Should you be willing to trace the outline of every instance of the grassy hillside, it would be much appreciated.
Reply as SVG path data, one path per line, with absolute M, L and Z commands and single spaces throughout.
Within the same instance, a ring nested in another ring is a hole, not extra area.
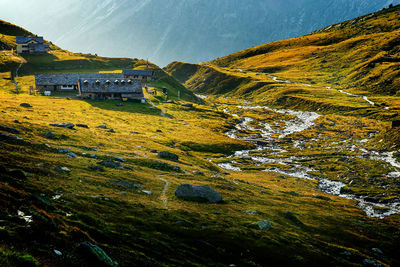
M 253 147 L 249 143 L 228 138 L 224 133 L 232 127 L 231 118 L 224 113 L 209 106 L 199 105 L 189 108 L 173 104 L 163 104 L 152 96 L 148 96 L 157 106 L 129 102 L 117 107 L 117 101 L 85 101 L 56 96 L 49 97 L 28 95 L 25 85 L 19 95 L 12 94 L 14 84 L 2 83 L 0 93 L 1 125 L 17 129 L 19 133 L 13 135 L 24 139 L 5 138 L 2 134 L 0 163 L 2 170 L 0 193 L 0 235 L 4 241 L 0 246 L 0 261 L 3 266 L 14 266 L 40 263 L 46 266 L 84 266 L 94 261 L 79 246 L 80 242 L 89 241 L 101 247 L 111 258 L 122 266 L 130 266 L 134 263 L 141 266 L 202 266 L 207 265 L 224 266 L 234 263 L 239 266 L 291 265 L 326 266 L 348 265 L 357 266 L 366 258 L 382 264 L 393 265 L 399 264 L 397 256 L 398 247 L 394 245 L 399 237 L 399 216 L 395 215 L 381 219 L 367 218 L 353 201 L 325 194 L 316 188 L 316 181 L 303 180 L 270 172 L 247 171 L 226 173 L 208 159 L 224 157 L 236 150 Z M 210 185 L 223 195 L 224 203 L 218 204 L 189 202 L 176 198 L 174 193 L 179 184 Z M 89 128 L 75 127 L 75 130 L 50 126 L 54 122 L 85 123 Z M 115 160 L 121 156 L 123 168 L 97 167 L 102 160 Z M 270 231 L 254 229 L 253 223 L 265 219 L 273 223 Z M 180 156 L 178 161 L 163 159 L 154 152 L 166 150 Z M 357 134 L 349 127 L 341 129 L 340 136 L 365 135 L 362 128 Z M 16 78 L 21 85 L 28 84 L 28 76 Z M 354 119 L 359 124 L 374 125 L 373 121 Z M 383 250 L 384 255 L 371 251 L 375 246 Z M 21 102 L 28 102 L 33 108 L 20 107 Z M 49 130 L 54 134 L 54 138 L 43 137 Z M 57 171 L 56 166 L 67 167 L 67 171 Z M 108 129 L 95 128 L 105 122 Z M 9 134 L 10 129 L 2 128 L 0 133 Z M 286 211 L 293 211 L 295 217 L 287 215 Z M 245 213 L 255 209 L 257 214 Z M 12 169 L 24 170 L 18 173 Z
M 179 91 L 183 100 L 196 102 L 200 101 L 193 93 L 189 91 L 173 77 L 154 64 L 141 59 L 101 57 L 96 55 L 89 54 L 75 53 L 62 49 L 47 41 L 45 42 L 50 45 L 49 53 L 38 55 L 28 55 L 30 54 L 19 55 L 15 53 L 11 53 L 11 49 L 16 47 L 16 40 L 15 36 L 34 36 L 34 34 L 22 28 L 4 21 L 0 20 L 0 49 L 4 49 L 0 53 L 0 72 L 12 71 L 13 72 L 21 65 L 18 71 L 19 75 L 25 75 L 27 76 L 38 73 L 86 72 L 119 72 L 123 69 L 151 69 L 156 71 L 156 81 L 152 86 L 161 93 L 163 87 L 167 87 L 169 94 L 169 98 L 176 99 Z M 32 78 L 28 80 L 32 82 L 30 85 L 34 85 Z
M 398 116 L 399 107 L 400 69 L 400 45 L 399 41 L 400 33 L 400 5 L 393 8 L 327 27 L 306 36 L 270 43 L 241 51 L 228 56 L 217 59 L 208 63 L 194 65 L 178 62 L 171 63 L 165 69 L 189 88 L 195 92 L 209 94 L 224 94 L 279 106 L 311 108 L 319 107 L 325 110 L 341 111 L 363 109 L 363 115 L 380 113 L 381 117 L 388 119 Z M 391 112 L 371 110 L 369 104 L 360 98 L 353 97 L 325 87 L 345 90 L 352 93 L 366 95 L 380 106 L 390 106 Z

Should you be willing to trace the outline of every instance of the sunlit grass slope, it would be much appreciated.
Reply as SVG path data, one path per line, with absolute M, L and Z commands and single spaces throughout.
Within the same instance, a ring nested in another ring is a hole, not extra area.
M 251 144 L 231 139 L 224 134 L 232 125 L 227 115 L 211 106 L 199 105 L 189 108 L 174 104 L 163 104 L 155 97 L 147 96 L 158 106 L 129 102 L 117 107 L 117 101 L 86 101 L 58 96 L 47 97 L 27 95 L 27 87 L 22 86 L 22 94 L 13 94 L 13 84 L 6 81 L 1 84 L 0 97 L 1 125 L 18 128 L 21 141 L 0 141 L 0 164 L 8 170 L 20 169 L 27 173 L 27 179 L 3 174 L 0 188 L 1 228 L 0 262 L 4 265 L 31 264 L 37 262 L 46 266 L 85 266 L 89 261 L 79 253 L 79 243 L 89 241 L 98 245 L 121 266 L 180 266 L 184 265 L 199 266 L 209 265 L 224 266 L 234 263 L 238 266 L 297 265 L 321 266 L 360 265 L 366 257 L 379 263 L 396 265 L 397 247 L 392 245 L 399 239 L 398 215 L 380 219 L 367 218 L 353 201 L 327 195 L 318 190 L 316 182 L 292 178 L 272 173 L 251 171 L 226 173 L 207 159 L 228 155 L 237 149 L 252 148 Z M 223 195 L 224 204 L 209 204 L 183 201 L 175 197 L 174 193 L 179 184 L 210 185 Z M 115 160 L 115 157 L 122 157 L 124 169 L 104 167 L 104 171 L 89 169 L 103 160 Z M 86 123 L 89 128 L 66 129 L 49 126 L 56 122 Z M 266 219 L 273 223 L 270 231 L 254 230 L 252 223 Z M 155 151 L 167 150 L 179 156 L 178 162 L 159 158 Z M 123 181 L 141 185 L 142 189 L 127 188 L 110 182 Z M 32 217 L 32 223 L 18 218 L 18 210 Z M 58 173 L 53 169 L 58 166 L 68 168 L 70 172 Z M 69 158 L 60 148 L 75 153 L 77 157 Z M 55 139 L 44 138 L 44 134 L 49 131 L 55 133 Z M 29 83 L 27 76 L 16 79 L 21 84 Z M 378 246 L 385 254 L 381 255 L 371 251 Z M 21 102 L 28 102 L 32 108 L 20 107 Z M 286 210 L 294 213 L 297 219 L 286 215 Z M 95 128 L 105 122 L 108 129 Z M 57 255 L 54 250 L 60 251 L 62 255 Z M 115 133 L 107 132 L 111 127 Z M 256 214 L 246 213 L 256 210 Z
M 353 93 L 368 95 L 372 99 L 379 105 L 388 105 L 392 108 L 390 112 L 380 110 L 381 117 L 390 118 L 396 117 L 399 109 L 400 67 L 400 6 L 374 13 L 345 22 L 333 25 L 305 36 L 266 44 L 241 51 L 212 61 L 207 63 L 191 64 L 180 62 L 173 62 L 164 69 L 195 92 L 209 94 L 224 94 L 228 96 L 246 98 L 251 100 L 280 106 L 309 108 L 318 106 L 322 109 L 340 111 L 346 110 L 367 109 L 361 112 L 365 115 L 377 112 L 369 110 L 369 104 L 361 99 L 340 93 L 333 89 L 344 89 Z M 273 80 L 271 75 L 278 77 L 279 82 Z M 312 87 L 303 84 L 312 84 Z M 291 81 L 286 83 L 280 81 Z

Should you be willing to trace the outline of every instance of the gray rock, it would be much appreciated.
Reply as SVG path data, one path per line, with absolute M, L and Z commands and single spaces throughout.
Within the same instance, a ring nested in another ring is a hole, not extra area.
M 74 152 L 70 152 L 65 155 L 72 159 L 73 158 L 77 157 L 77 156 Z
M 156 132 L 162 133 L 162 131 L 158 129 L 157 128 Z
M 139 132 L 134 131 L 130 131 L 131 134 L 139 134 Z
M 15 128 L 2 125 L 0 125 L 0 131 L 4 131 L 10 133 L 16 134 L 20 134 L 20 131 Z
M 346 256 L 351 256 L 352 254 L 350 251 L 346 250 L 341 253 Z
M 101 124 L 95 128 L 106 129 L 107 129 L 107 127 L 105 123 L 103 124 Z
M 113 159 L 120 162 L 125 162 L 125 161 L 122 157 L 116 156 L 114 156 Z
M 149 152 L 154 153 L 158 153 L 158 151 L 156 150 L 152 150 Z
M 59 127 L 71 129 L 73 129 L 74 126 L 76 126 L 72 123 L 64 122 L 60 123 L 51 123 L 50 126 Z
M 383 254 L 383 251 L 381 249 L 377 248 L 372 248 L 372 251 L 377 252 L 375 253 Z
M 90 242 L 85 241 L 80 244 L 78 248 L 79 252 L 89 259 L 92 264 L 99 266 L 107 266 L 116 267 L 120 265 L 117 262 L 112 260 L 99 246 L 95 245 Z
M 194 170 L 193 173 L 197 175 L 204 176 L 205 175 L 204 172 L 198 170 Z
M 271 223 L 267 220 L 262 220 L 264 221 L 259 221 L 252 224 L 253 228 L 260 230 L 268 231 L 271 227 Z
M 260 190 L 260 193 L 265 194 L 269 193 L 268 192 L 264 190 Z
M 289 192 L 290 195 L 295 196 L 299 196 L 299 194 L 297 193 L 298 192 L 293 191 Z
M 143 193 L 147 195 L 152 195 L 152 191 L 144 190 L 142 190 Z
M 372 267 L 378 267 L 382 266 L 382 265 L 373 260 L 368 259 L 364 259 L 363 261 L 363 265 L 365 266 Z
M 158 155 L 160 158 L 172 160 L 177 161 L 179 159 L 178 155 L 175 154 L 168 151 L 162 151 L 158 153 Z
M 186 107 L 192 108 L 193 106 L 193 104 L 191 103 L 185 103 L 181 104 L 181 106 Z
M 107 132 L 114 133 L 115 133 L 114 129 L 111 129 L 107 130 Z
M 255 215 L 259 214 L 259 212 L 254 210 L 247 210 L 243 212 L 250 215 Z
M 24 139 L 19 137 L 15 135 L 6 134 L 2 133 L 0 133 L 0 141 L 9 142 L 17 142 L 24 141 Z
M 319 195 L 313 195 L 313 197 L 319 199 L 327 201 L 330 201 L 331 199 L 327 197 Z
M 89 128 L 88 125 L 84 124 L 76 124 L 77 127 L 85 128 Z
M 23 107 L 29 108 L 32 107 L 29 103 L 21 103 L 20 106 Z
M 179 186 L 175 192 L 175 195 L 179 198 L 185 199 L 186 200 L 202 202 L 217 203 L 222 201 L 222 196 L 217 192 L 213 189 L 208 186 L 204 185 L 205 186 L 193 186 L 189 184 L 184 184 Z
M 121 181 L 109 181 L 110 183 L 125 187 L 133 189 L 142 189 L 142 185 L 137 183 L 133 183 L 120 180 Z
M 99 171 L 103 172 L 106 170 L 101 166 L 95 165 L 93 166 L 89 166 L 89 170 L 90 169 L 94 171 Z
M 68 153 L 69 151 L 69 150 L 61 148 L 59 148 L 56 150 L 60 153 Z
M 43 136 L 48 139 L 54 139 L 57 137 L 50 131 L 48 132 L 46 132 Z
M 72 171 L 70 169 L 66 167 L 57 166 L 53 169 L 55 172 L 62 173 L 68 173 Z
M 102 165 L 106 167 L 112 168 L 116 168 L 120 167 L 120 162 L 110 161 L 105 160 L 98 163 L 98 164 Z

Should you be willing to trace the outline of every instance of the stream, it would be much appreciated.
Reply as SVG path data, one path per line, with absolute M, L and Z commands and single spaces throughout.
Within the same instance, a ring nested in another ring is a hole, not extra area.
M 232 155 L 226 158 L 226 162 L 217 164 L 222 168 L 229 171 L 242 171 L 240 167 L 240 162 L 244 162 L 244 166 L 251 164 L 260 167 L 264 164 L 279 165 L 266 168 L 262 171 L 279 173 L 297 178 L 314 180 L 318 180 L 318 188 L 326 193 L 357 201 L 359 207 L 363 209 L 367 216 L 382 218 L 393 214 L 400 213 L 400 203 L 398 198 L 394 201 L 387 203 L 378 203 L 369 200 L 368 196 L 363 196 L 351 194 L 348 190 L 342 190 L 347 185 L 341 181 L 336 181 L 310 174 L 310 172 L 315 171 L 314 167 L 309 165 L 304 162 L 305 159 L 313 159 L 312 156 L 301 156 L 301 151 L 295 156 L 288 156 L 284 154 L 288 145 L 284 139 L 294 133 L 302 132 L 314 125 L 315 120 L 322 116 L 314 112 L 304 111 L 297 111 L 286 109 L 275 109 L 264 106 L 236 106 L 236 108 L 243 110 L 247 110 L 254 109 L 277 113 L 277 119 L 279 114 L 288 115 L 280 119 L 280 127 L 276 127 L 278 123 L 274 120 L 275 125 L 264 122 L 251 117 L 245 117 L 236 124 L 234 128 L 226 133 L 228 137 L 251 142 L 257 144 L 257 148 L 250 150 L 245 150 L 237 151 Z M 361 153 L 358 157 L 381 162 L 389 164 L 395 171 L 389 173 L 385 175 L 387 177 L 400 178 L 400 164 L 391 152 L 379 152 L 372 150 L 368 150 L 358 146 L 369 140 L 361 140 L 356 144 L 348 145 L 346 149 Z M 305 140 L 294 140 L 292 146 L 299 148 L 305 147 Z M 235 117 L 239 117 L 226 109 L 223 111 Z M 307 141 L 319 141 L 315 138 Z M 348 157 L 344 156 L 344 160 L 350 160 Z

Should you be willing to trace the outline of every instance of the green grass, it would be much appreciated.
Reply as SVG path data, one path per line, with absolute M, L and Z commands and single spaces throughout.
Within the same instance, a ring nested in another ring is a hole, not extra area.
M 252 144 L 231 139 L 224 134 L 231 126 L 229 116 L 207 105 L 197 105 L 192 109 L 173 104 L 157 104 L 157 110 L 150 105 L 131 102 L 116 107 L 117 101 L 84 101 L 61 95 L 48 97 L 27 95 L 27 87 L 32 80 L 31 75 L 18 78 L 24 92 L 18 95 L 12 93 L 12 85 L 2 80 L 1 98 L 2 124 L 18 128 L 25 141 L 21 143 L 1 142 L 0 163 L 10 169 L 22 169 L 30 175 L 24 183 L 6 175 L 0 188 L 3 250 L 32 255 L 40 264 L 63 266 L 88 264 L 77 249 L 78 243 L 88 240 L 99 245 L 112 259 L 118 261 L 121 266 L 137 265 L 192 265 L 197 266 L 210 265 L 225 266 L 232 263 L 239 265 L 297 264 L 304 259 L 311 265 L 358 265 L 365 258 L 372 258 L 381 263 L 394 265 L 398 263 L 395 244 L 399 234 L 398 215 L 387 217 L 383 220 L 367 218 L 353 201 L 324 194 L 316 188 L 316 182 L 286 177 L 278 174 L 250 170 L 226 175 L 209 158 L 224 157 L 236 149 L 252 149 Z M 180 200 L 173 195 L 177 186 L 186 183 L 201 185 L 210 185 L 223 195 L 224 203 L 211 205 Z M 89 166 L 117 155 L 125 159 L 123 165 L 130 168 L 124 170 L 108 168 L 103 172 L 90 170 Z M 79 128 L 75 131 L 48 126 L 54 122 L 86 123 L 90 129 Z M 120 180 L 141 184 L 144 190 L 153 191 L 151 196 L 137 190 L 109 183 Z M 32 216 L 31 227 L 27 228 L 25 222 L 9 220 L 7 215 L 16 216 L 18 209 Z M 352 123 L 361 119 L 342 118 L 331 115 L 330 119 L 343 123 L 342 129 L 349 135 L 352 130 Z M 167 150 L 179 155 L 179 161 L 175 162 L 161 159 L 153 150 Z M 267 232 L 253 229 L 250 224 L 267 218 L 272 224 L 271 230 Z M 97 160 L 85 155 L 71 159 L 54 148 L 70 149 L 75 153 L 97 154 Z M 168 210 L 160 199 L 165 184 L 160 177 L 170 182 L 167 192 Z M 66 166 L 72 171 L 68 174 L 59 174 L 53 171 L 54 166 Z M 293 211 L 302 224 L 295 223 L 285 215 L 284 211 Z M 111 134 L 95 127 L 104 122 L 116 132 Z M 371 254 L 371 247 L 378 247 L 385 251 L 385 257 Z M 58 139 L 45 139 L 42 134 L 51 130 Z M 23 102 L 31 103 L 32 108 L 23 108 L 18 105 Z M 362 127 L 354 134 L 362 138 L 365 133 Z M 256 210 L 260 214 L 254 215 L 245 214 L 245 210 Z M 352 252 L 351 258 L 341 254 L 345 249 Z M 170 115 L 170 119 L 160 115 L 160 109 Z M 63 257 L 57 256 L 52 249 L 61 250 Z M 317 194 L 325 197 L 329 201 L 313 198 Z M 249 111 L 263 119 L 266 114 Z M 274 120 L 273 114 L 267 114 L 266 120 Z M 195 170 L 203 171 L 205 176 L 194 174 Z M 365 120 L 364 125 L 373 125 L 373 121 Z M 86 147 L 96 147 L 97 151 L 88 151 Z M 252 183 L 235 182 L 237 178 Z M 291 190 L 297 192 L 299 196 L 290 195 Z M 60 199 L 52 199 L 56 194 L 61 194 Z M 149 96 L 155 103 L 155 97 Z

